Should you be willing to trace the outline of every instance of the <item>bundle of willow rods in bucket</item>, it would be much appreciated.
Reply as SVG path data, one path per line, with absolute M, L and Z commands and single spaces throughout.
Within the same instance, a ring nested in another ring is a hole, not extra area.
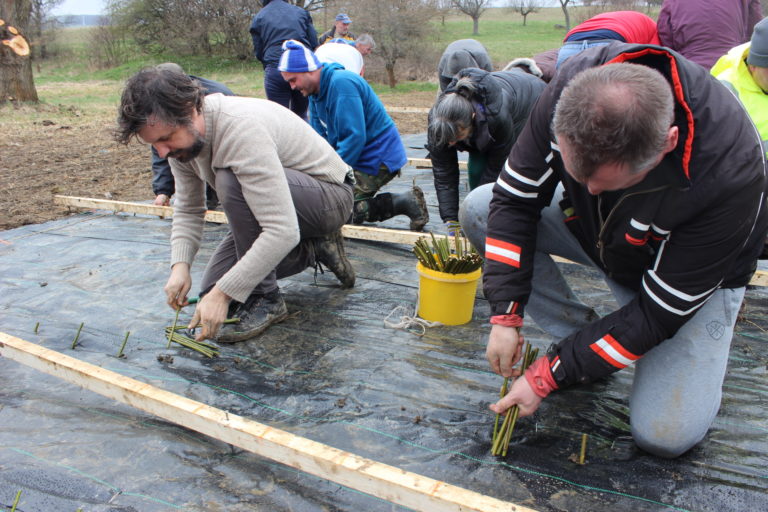
M 515 404 L 507 412 L 499 430 L 500 413 L 496 415 L 492 440 L 492 447 L 491 454 L 497 456 L 506 456 L 511 438 L 519 412 L 519 407 Z M 524 378 L 525 370 L 537 359 L 539 348 L 533 349 L 530 344 L 526 344 L 524 354 L 521 365 L 521 376 L 518 378 Z M 504 379 L 500 392 L 500 398 L 506 395 L 508 391 L 509 377 Z
M 461 236 L 460 230 L 456 229 L 453 235 L 455 251 L 450 248 L 450 237 L 447 235 L 439 239 L 435 237 L 434 233 L 430 233 L 431 239 L 431 245 L 426 237 L 420 237 L 414 245 L 413 251 L 422 265 L 426 268 L 437 271 L 452 274 L 470 273 L 481 267 L 483 260 L 472 245 Z

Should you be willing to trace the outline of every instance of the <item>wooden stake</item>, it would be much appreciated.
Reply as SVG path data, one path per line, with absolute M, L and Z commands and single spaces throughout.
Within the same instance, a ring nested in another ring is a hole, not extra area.
M 586 449 L 587 443 L 588 435 L 585 433 L 582 434 L 581 442 L 581 446 L 579 458 L 579 464 L 584 466 L 585 460 Z
M 117 355 L 118 358 L 123 357 L 123 351 L 125 347 L 131 331 L 127 331 L 124 339 Z
M 38 334 L 39 327 L 40 323 L 38 322 L 37 321 L 34 329 L 34 333 L 37 334 Z
M 175 423 L 262 456 L 390 502 L 423 511 L 438 512 L 448 511 L 455 512 L 481 511 L 490 512 L 534 512 L 529 508 L 506 502 L 440 481 L 384 464 L 286 432 L 169 392 L 0 332 L 0 355 Z
M 20 490 L 18 490 L 12 505 L 11 510 L 10 512 L 15 512 L 22 493 L 22 491 Z
M 75 337 L 72 343 L 71 349 L 75 349 L 82 329 L 84 325 L 84 322 L 81 322 Z
M 181 309 L 182 308 L 177 306 L 176 311 L 175 318 L 172 326 L 170 331 L 167 336 L 168 340 L 167 349 L 170 348 L 173 336 L 173 334 L 175 334 L 177 322 Z

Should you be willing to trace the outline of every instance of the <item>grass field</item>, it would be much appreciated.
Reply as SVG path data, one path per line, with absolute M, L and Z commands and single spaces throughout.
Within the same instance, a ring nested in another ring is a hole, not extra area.
M 116 67 L 101 69 L 93 63 L 92 50 L 93 28 L 74 28 L 60 31 L 55 42 L 49 46 L 57 57 L 34 63 L 35 81 L 41 101 L 46 103 L 71 105 L 81 108 L 88 106 L 98 109 L 103 105 L 113 106 L 118 100 L 119 84 L 141 67 L 167 61 L 179 62 L 189 73 L 224 82 L 237 94 L 263 97 L 261 64 L 254 60 L 243 60 L 218 56 L 210 58 L 191 56 L 160 55 L 148 56 L 137 52 L 124 63 Z M 560 45 L 565 33 L 563 11 L 559 8 L 545 8 L 529 15 L 525 27 L 522 16 L 507 8 L 494 8 L 486 11 L 480 20 L 479 35 L 472 36 L 472 20 L 468 16 L 456 14 L 446 17 L 444 24 L 436 18 L 430 40 L 424 43 L 438 57 L 445 46 L 456 39 L 475 38 L 486 46 L 496 67 L 500 68 L 513 58 L 530 56 Z M 435 82 L 401 81 L 394 90 L 382 83 L 370 83 L 378 94 L 406 94 L 411 92 L 434 90 Z M 570 8 L 571 25 L 581 22 L 586 16 L 585 8 Z
M 91 57 L 91 41 L 93 28 L 74 28 L 60 31 L 52 48 L 58 57 L 35 63 L 35 81 L 38 86 L 45 86 L 52 83 L 98 81 L 122 81 L 140 67 L 170 60 L 177 61 L 190 73 L 225 82 L 240 94 L 258 95 L 261 87 L 261 65 L 254 60 L 246 61 L 218 56 L 213 58 L 197 57 L 178 57 L 170 55 L 146 56 L 138 54 L 120 66 L 107 69 L 97 69 Z M 500 66 L 515 57 L 530 56 L 541 51 L 559 46 L 565 31 L 554 26 L 565 22 L 561 9 L 548 8 L 528 16 L 527 26 L 523 26 L 521 16 L 505 8 L 489 9 L 480 20 L 480 35 L 472 36 L 472 20 L 467 16 L 454 15 L 447 17 L 444 25 L 437 19 L 430 43 L 438 53 L 446 45 L 453 40 L 474 37 L 487 47 L 493 60 Z M 422 90 L 435 86 L 416 82 L 401 82 L 397 88 L 405 93 L 415 90 Z M 49 88 L 41 87 L 42 101 L 60 101 Z M 87 92 L 72 95 L 72 99 L 76 105 L 91 100 Z M 384 85 L 381 90 L 391 92 Z

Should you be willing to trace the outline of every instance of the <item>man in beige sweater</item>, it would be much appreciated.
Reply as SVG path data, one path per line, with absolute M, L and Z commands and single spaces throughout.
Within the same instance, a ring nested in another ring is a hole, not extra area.
M 176 183 L 176 199 L 171 238 L 171 274 L 165 288 L 168 304 L 174 309 L 185 305 L 192 285 L 190 267 L 202 241 L 205 209 L 205 185 L 210 184 L 217 192 L 229 222 L 230 232 L 220 243 L 205 269 L 201 285 L 201 298 L 189 327 L 203 327 L 196 338 L 230 342 L 244 340 L 258 335 L 270 325 L 287 318 L 287 310 L 275 280 L 297 273 L 320 262 L 328 267 L 347 289 L 355 284 L 354 270 L 346 258 L 340 228 L 351 216 L 353 204 L 352 171 L 325 140 L 304 121 L 280 105 L 265 100 L 212 94 L 206 97 L 200 84 L 185 74 L 156 68 L 146 68 L 129 79 L 121 99 L 116 140 L 126 144 L 134 137 L 153 146 L 161 157 L 168 157 Z M 242 319 L 238 325 L 221 325 L 229 314 Z

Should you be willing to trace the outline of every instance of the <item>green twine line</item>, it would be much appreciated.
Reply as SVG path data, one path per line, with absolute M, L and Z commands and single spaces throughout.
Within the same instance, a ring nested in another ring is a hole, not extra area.
M 8 447 L 6 448 L 18 453 L 35 459 L 43 462 L 64 468 L 86 478 L 105 486 L 111 491 L 116 493 L 120 491 L 121 495 L 136 497 L 159 503 L 176 509 L 182 509 L 183 507 L 158 498 L 138 493 L 124 492 L 115 486 L 105 481 L 71 466 L 67 465 L 40 457 L 30 452 L 14 447 Z
M 489 461 L 456 451 L 433 449 L 413 442 L 399 436 L 372 428 L 360 425 L 344 419 L 330 420 L 298 414 L 266 404 L 243 393 L 219 386 L 203 382 L 184 379 L 188 384 L 199 384 L 218 390 L 233 394 L 265 408 L 298 419 L 305 419 L 313 421 L 325 421 L 329 423 L 343 424 L 389 438 L 421 450 L 440 455 L 455 455 L 470 461 L 486 465 L 500 465 L 519 472 L 536 476 L 550 478 L 572 486 L 586 490 L 595 491 L 651 503 L 682 512 L 691 512 L 690 510 L 678 507 L 651 499 L 617 491 L 582 484 L 557 476 L 517 466 L 501 461 Z M 142 375 L 151 380 L 152 376 Z

